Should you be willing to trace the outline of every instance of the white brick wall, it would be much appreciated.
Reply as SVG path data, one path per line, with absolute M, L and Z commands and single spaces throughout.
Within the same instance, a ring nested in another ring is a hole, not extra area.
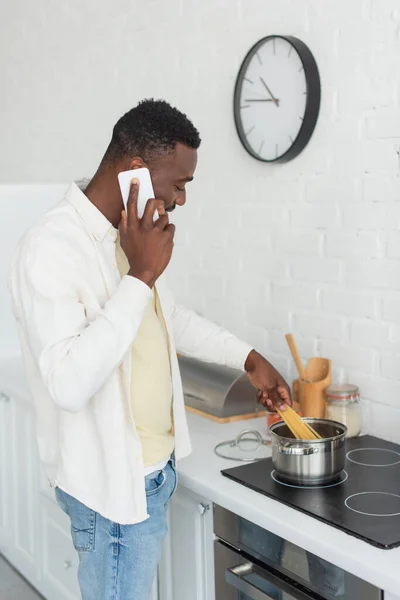
M 0 181 L 59 181 L 92 174 L 108 140 L 111 127 L 120 114 L 144 96 L 164 96 L 191 115 L 204 138 L 198 172 L 190 190 L 187 207 L 176 215 L 177 245 L 170 277 L 178 299 L 219 321 L 260 348 L 285 374 L 294 375 L 283 337 L 289 329 L 295 333 L 303 356 L 326 354 L 334 360 L 334 377 L 361 384 L 368 430 L 400 442 L 400 237 L 399 157 L 400 153 L 400 12 L 398 0 L 205 0 L 201 3 L 190 0 L 148 0 L 144 3 L 117 0 L 114 4 L 72 1 L 54 6 L 43 0 L 1 4 L 0 66 L 7 94 L 0 95 Z M 247 155 L 237 139 L 231 111 L 234 81 L 243 56 L 257 39 L 272 32 L 297 35 L 310 46 L 320 67 L 323 89 L 321 116 L 310 145 L 296 160 L 284 165 L 272 166 L 259 163 Z
M 400 231 L 390 232 L 390 233 L 387 239 L 387 257 L 391 258 L 400 259 Z

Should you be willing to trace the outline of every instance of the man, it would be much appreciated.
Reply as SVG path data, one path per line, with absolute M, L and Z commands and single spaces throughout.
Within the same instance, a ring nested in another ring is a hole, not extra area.
M 166 506 L 176 486 L 175 461 L 189 454 L 190 446 L 176 352 L 246 370 L 261 403 L 268 405 L 290 403 L 290 390 L 278 371 L 251 347 L 187 309 L 175 305 L 162 277 L 173 252 L 174 226 L 169 223 L 168 212 L 186 203 L 186 184 L 193 179 L 201 137 L 186 116 L 163 101 L 145 100 L 118 120 L 108 148 L 97 171 L 84 192 L 72 183 L 62 202 L 42 218 L 23 238 L 13 262 L 10 282 L 18 328 L 37 415 L 40 454 L 59 503 L 70 518 L 73 542 L 79 553 L 79 579 L 83 600 L 147 600 L 159 557 L 161 541 L 166 531 Z M 150 170 L 156 199 L 149 201 L 142 219 L 137 218 L 138 183 L 133 179 L 126 213 L 124 210 L 117 177 L 119 172 L 146 166 Z M 160 217 L 152 221 L 157 209 Z

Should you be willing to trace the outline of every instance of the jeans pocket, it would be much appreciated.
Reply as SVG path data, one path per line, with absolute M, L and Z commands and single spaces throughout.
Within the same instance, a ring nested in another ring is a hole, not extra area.
M 56 496 L 57 502 L 63 511 L 70 517 L 71 525 L 71 533 L 72 539 L 75 549 L 79 552 L 89 552 L 94 550 L 95 542 L 96 512 L 83 504 L 59 488 L 56 488 Z
M 145 488 L 147 497 L 152 496 L 158 493 L 165 484 L 166 482 L 166 474 L 164 470 L 160 470 L 145 477 Z
M 170 466 L 172 471 L 172 475 L 174 478 L 174 482 L 170 498 L 175 494 L 178 484 L 178 475 L 176 467 L 174 464 L 170 463 Z

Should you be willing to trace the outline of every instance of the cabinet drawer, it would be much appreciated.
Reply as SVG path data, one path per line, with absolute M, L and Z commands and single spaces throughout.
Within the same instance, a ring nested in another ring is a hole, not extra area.
M 70 521 L 54 501 L 43 497 L 41 500 L 41 525 L 43 534 L 42 539 L 42 564 L 43 582 L 46 589 L 53 591 L 47 595 L 50 598 L 56 598 L 68 600 L 78 600 L 80 597 L 77 577 L 78 561 L 78 555 L 73 546 L 70 533 Z

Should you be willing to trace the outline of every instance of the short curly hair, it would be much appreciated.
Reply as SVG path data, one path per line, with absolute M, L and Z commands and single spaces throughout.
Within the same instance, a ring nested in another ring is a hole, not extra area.
M 127 156 L 131 157 L 140 156 L 145 162 L 149 162 L 173 151 L 177 143 L 182 143 L 190 148 L 197 149 L 201 142 L 199 133 L 187 116 L 163 100 L 155 100 L 151 98 L 142 101 L 120 118 L 114 127 L 111 141 L 104 157 L 106 162 L 115 162 Z

